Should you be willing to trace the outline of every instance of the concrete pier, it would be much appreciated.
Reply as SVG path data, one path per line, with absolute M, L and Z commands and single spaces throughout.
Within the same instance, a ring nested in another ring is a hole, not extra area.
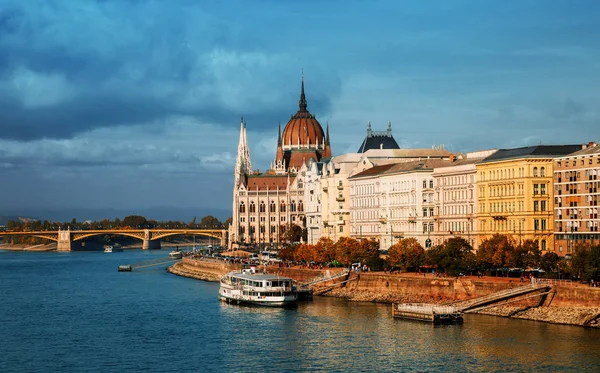
M 58 233 L 57 247 L 57 251 L 71 251 L 71 234 L 70 230 L 59 230 Z

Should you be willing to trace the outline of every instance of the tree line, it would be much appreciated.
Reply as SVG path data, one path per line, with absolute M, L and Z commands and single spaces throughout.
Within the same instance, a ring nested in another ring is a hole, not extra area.
M 577 279 L 588 281 L 593 278 L 598 278 L 600 269 L 600 245 L 580 245 L 576 247 L 570 258 L 559 257 L 555 252 L 541 253 L 535 241 L 528 240 L 518 243 L 510 236 L 497 234 L 483 241 L 476 253 L 466 239 L 453 237 L 426 251 L 415 238 L 401 239 L 388 249 L 387 255 L 380 255 L 379 242 L 371 239 L 358 240 L 348 237 L 342 237 L 336 242 L 323 236 L 315 245 L 305 244 L 291 245 L 279 250 L 279 257 L 285 260 L 292 260 L 300 262 L 333 263 L 348 266 L 354 263 L 367 264 L 372 270 L 397 269 L 409 271 L 429 270 L 448 273 L 450 275 L 469 274 L 490 271 L 507 275 L 510 268 L 529 269 L 538 268 L 546 272 L 546 276 Z

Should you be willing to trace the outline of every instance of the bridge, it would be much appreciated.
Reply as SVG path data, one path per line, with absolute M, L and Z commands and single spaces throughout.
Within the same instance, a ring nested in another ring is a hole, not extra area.
M 220 240 L 220 246 L 227 246 L 227 231 L 224 229 L 167 229 L 157 228 L 155 229 L 119 229 L 97 230 L 72 230 L 44 231 L 0 232 L 0 237 L 9 236 L 26 236 L 37 237 L 57 242 L 57 251 L 71 251 L 71 245 L 73 241 L 80 241 L 90 237 L 104 235 L 118 235 L 132 237 L 143 241 L 142 249 L 161 249 L 160 239 L 166 237 L 178 235 L 196 235 L 210 237 Z

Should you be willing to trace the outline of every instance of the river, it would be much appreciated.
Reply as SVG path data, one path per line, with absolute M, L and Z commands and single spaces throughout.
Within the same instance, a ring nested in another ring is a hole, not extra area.
M 319 297 L 294 309 L 267 309 L 224 304 L 217 299 L 218 284 L 178 277 L 166 272 L 165 265 L 128 272 L 117 272 L 117 266 L 168 256 L 168 250 L 150 251 L 129 250 L 119 253 L 89 252 L 20 252 L 0 251 L 0 372 L 109 372 L 138 371 L 163 372 L 240 372 L 249 371 L 288 372 L 371 372 L 434 371 L 447 372 L 511 372 L 532 371 L 555 372 L 596 372 L 600 364 L 600 330 L 478 315 L 466 315 L 464 324 L 438 327 L 423 323 L 391 319 L 389 306 Z

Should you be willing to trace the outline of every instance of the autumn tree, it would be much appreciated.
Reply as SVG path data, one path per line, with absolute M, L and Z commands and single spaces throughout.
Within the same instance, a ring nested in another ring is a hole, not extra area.
M 315 246 L 315 251 L 316 257 L 315 261 L 320 263 L 324 263 L 333 261 L 336 257 L 336 250 L 334 242 L 330 238 L 326 237 L 321 237 Z
M 510 266 L 515 266 L 520 268 L 533 267 L 537 267 L 540 265 L 541 253 L 538 246 L 537 242 L 531 239 L 525 239 L 520 246 L 515 247 L 514 263 L 511 263 Z
M 297 247 L 294 254 L 294 259 L 297 261 L 301 261 L 308 262 L 315 261 L 316 254 L 316 250 L 314 245 L 305 244 L 301 244 L 297 246 Z
M 390 247 L 388 254 L 388 260 L 391 266 L 403 268 L 417 268 L 423 261 L 425 252 L 423 248 L 416 238 L 411 237 L 400 240 Z
M 296 254 L 296 250 L 298 245 L 288 245 L 290 246 L 283 247 L 278 250 L 278 257 L 283 260 L 290 261 L 294 260 L 295 254 Z
M 357 240 L 350 237 L 342 237 L 335 243 L 336 253 L 336 259 L 342 264 L 347 266 L 355 262 L 354 260 L 360 244 Z
M 512 239 L 505 235 L 496 234 L 482 242 L 477 253 L 477 260 L 480 266 L 485 268 L 502 267 L 506 267 L 514 265 L 515 261 L 515 247 Z
M 134 215 L 130 215 L 125 217 L 121 223 L 122 228 L 123 227 L 140 228 L 144 228 L 147 222 L 146 218 L 142 216 Z

